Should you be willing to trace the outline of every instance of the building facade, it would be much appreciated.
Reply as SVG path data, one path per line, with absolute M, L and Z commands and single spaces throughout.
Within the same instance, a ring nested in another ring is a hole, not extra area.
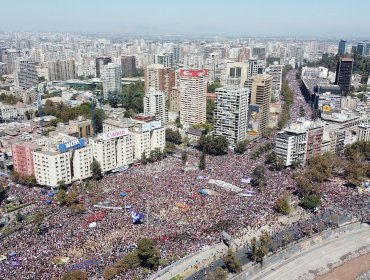
M 166 96 L 166 100 L 167 100 L 175 84 L 176 79 L 175 78 L 175 71 L 171 69 L 167 68 L 160 64 L 151 64 L 146 67 L 144 72 L 145 78 L 145 91 L 146 93 L 151 89 L 164 92 Z
M 136 57 L 134 56 L 122 56 L 121 58 L 122 76 L 123 77 L 132 77 L 136 76 L 136 71 L 137 73 L 136 66 Z
M 14 171 L 16 171 L 19 175 L 26 176 L 30 176 L 34 175 L 34 169 L 33 152 L 40 147 L 36 144 L 28 142 L 20 142 L 11 145 L 12 152 L 13 166 Z
M 55 60 L 57 61 L 52 61 L 48 62 L 49 80 L 52 81 L 64 81 L 77 78 L 76 77 L 76 70 L 75 61 L 73 60 Z
M 269 117 L 271 100 L 272 88 L 272 76 L 265 74 L 260 74 L 252 77 L 251 80 L 251 97 L 250 104 L 257 105 L 259 106 L 260 117 L 259 124 L 259 132 L 262 136 L 266 133 L 269 126 Z
M 34 167 L 35 171 L 35 176 L 38 184 L 53 187 L 57 187 L 59 182 L 64 182 L 65 184 L 69 184 L 72 182 L 71 161 L 70 153 L 66 152 L 62 153 L 58 151 L 41 150 L 37 150 L 33 152 Z
M 342 40 L 339 42 L 338 49 L 338 54 L 341 56 L 345 54 L 346 52 L 346 43 L 348 43 L 344 40 Z
M 207 82 L 207 77 L 208 73 L 207 70 L 190 70 L 180 69 L 180 96 L 181 100 L 180 105 L 180 122 L 184 125 L 190 126 L 194 124 L 206 123 L 206 104 Z
M 241 88 L 237 86 L 227 86 L 222 88 L 216 89 L 216 93 L 217 99 L 216 98 L 215 116 L 214 135 L 219 136 L 225 136 L 229 142 L 230 145 L 233 146 L 242 141 L 246 140 L 247 120 L 247 114 L 249 91 L 245 88 Z
M 166 124 L 168 120 L 168 112 L 166 108 L 166 102 L 165 93 L 160 91 L 153 90 L 149 90 L 143 97 L 144 101 L 144 114 L 155 115 L 155 119 L 162 122 L 162 124 Z
M 28 89 L 38 84 L 38 75 L 35 67 L 35 63 L 32 61 L 28 59 L 18 58 L 16 61 L 15 65 L 14 76 L 15 87 L 18 89 Z
M 101 77 L 101 70 L 102 66 L 107 65 L 107 64 L 112 62 L 112 59 L 109 57 L 97 57 L 95 60 L 96 73 L 96 77 L 99 78 Z
M 342 95 L 346 95 L 350 92 L 351 86 L 351 81 L 353 66 L 354 60 L 351 58 L 340 58 L 339 62 L 337 63 L 336 74 L 335 84 L 340 86 L 342 93 Z
M 283 160 L 285 166 L 289 166 L 295 163 L 304 163 L 306 160 L 306 130 L 292 130 L 288 129 L 278 133 L 276 136 L 275 145 L 275 152 L 277 156 Z
M 122 90 L 121 71 L 121 66 L 110 63 L 101 67 L 101 74 L 103 85 L 103 90 L 104 98 L 106 99 L 108 98 L 110 94 L 121 94 Z

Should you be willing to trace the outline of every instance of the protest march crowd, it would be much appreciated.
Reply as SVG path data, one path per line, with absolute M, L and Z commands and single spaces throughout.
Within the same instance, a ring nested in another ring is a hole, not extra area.
M 221 232 L 225 231 L 234 238 L 240 237 L 245 228 L 253 230 L 267 224 L 273 226 L 276 218 L 273 208 L 275 200 L 287 189 L 292 190 L 295 186 L 292 176 L 292 170 L 266 171 L 267 185 L 260 190 L 246 183 L 245 179 L 250 175 L 255 166 L 264 164 L 263 158 L 252 160 L 249 151 L 242 155 L 232 154 L 216 157 L 207 156 L 207 169 L 184 172 L 181 158 L 169 157 L 160 162 L 132 168 L 124 173 L 107 175 L 89 190 L 78 186 L 79 195 L 85 206 L 85 213 L 76 215 L 66 206 L 60 207 L 52 197 L 52 203 L 45 203 L 51 198 L 38 188 L 29 188 L 25 186 L 12 184 L 9 190 L 9 195 L 21 199 L 22 203 L 31 202 L 36 203 L 30 212 L 41 211 L 48 214 L 43 222 L 41 234 L 37 235 L 33 232 L 33 223 L 20 222 L 23 226 L 21 230 L 2 239 L 0 254 L 7 255 L 11 252 L 15 255 L 0 263 L 0 278 L 9 279 L 50 279 L 62 276 L 64 272 L 75 269 L 86 269 L 89 275 L 101 276 L 105 267 L 136 248 L 136 242 L 142 237 L 148 237 L 154 240 L 160 250 L 162 258 L 172 262 L 186 255 L 220 242 Z M 323 210 L 340 211 L 352 215 L 359 214 L 365 202 L 366 197 L 357 194 L 336 182 L 325 182 Z M 210 179 L 219 180 L 232 184 L 253 195 L 245 197 L 214 184 L 209 184 Z M 198 151 L 188 149 L 188 166 L 196 165 L 198 161 Z M 129 279 L 142 274 L 141 269 L 124 272 L 120 279 Z M 142 214 L 144 218 L 142 223 L 134 224 L 129 210 Z M 69 258 L 66 264 L 55 264 L 56 258 Z M 210 189 L 214 191 L 211 195 L 199 194 L 200 189 Z M 96 227 L 90 228 L 88 223 L 97 218 Z M 122 207 L 115 209 L 97 208 L 95 205 L 109 207 Z M 293 196 L 293 204 L 297 204 L 297 198 Z
M 294 191 L 297 186 L 292 178 L 293 170 L 271 171 L 266 167 L 266 185 L 260 188 L 254 187 L 248 182 L 252 172 L 256 166 L 265 165 L 264 156 L 252 159 L 253 148 L 241 155 L 231 152 L 227 155 L 215 157 L 207 156 L 205 170 L 197 170 L 199 152 L 186 147 L 188 155 L 186 166 L 196 168 L 185 168 L 181 158 L 172 156 L 151 164 L 134 167 L 122 173 L 107 175 L 87 188 L 85 183 L 77 186 L 80 203 L 84 205 L 85 211 L 79 214 L 72 213 L 70 207 L 58 205 L 55 195 L 40 188 L 33 188 L 9 182 L 8 196 L 17 198 L 23 203 L 35 203 L 20 212 L 27 216 L 39 211 L 46 214 L 42 224 L 40 234 L 34 234 L 34 225 L 26 219 L 19 222 L 21 229 L 14 233 L 0 239 L 0 256 L 4 256 L 0 261 L 0 279 L 50 279 L 61 277 L 65 272 L 83 268 L 93 279 L 100 279 L 105 268 L 136 248 L 138 239 L 145 237 L 153 239 L 160 250 L 161 256 L 169 264 L 183 257 L 220 242 L 222 230 L 226 232 L 233 238 L 243 237 L 246 232 L 256 230 L 265 225 L 276 231 L 278 230 L 277 214 L 274 210 L 274 202 L 287 190 Z M 322 184 L 322 205 L 319 212 L 360 217 L 368 205 L 368 197 L 344 186 L 341 180 L 331 180 Z M 145 271 L 141 268 L 127 270 L 116 279 L 144 278 Z M 305 104 L 304 100 L 295 98 L 292 110 L 292 118 L 297 120 L 300 104 Z M 312 222 L 312 228 L 317 227 L 317 219 L 312 219 L 313 213 L 309 213 L 310 218 L 304 223 L 300 221 L 294 224 L 299 228 Z M 142 223 L 133 223 L 133 213 L 143 217 Z M 248 195 L 242 196 L 237 192 L 232 191 L 232 185 L 243 190 Z M 288 78 L 291 88 L 299 86 L 291 82 L 294 72 L 290 72 Z M 298 197 L 292 194 L 292 205 L 298 205 Z M 217 183 L 223 180 L 224 184 L 211 184 L 210 179 Z

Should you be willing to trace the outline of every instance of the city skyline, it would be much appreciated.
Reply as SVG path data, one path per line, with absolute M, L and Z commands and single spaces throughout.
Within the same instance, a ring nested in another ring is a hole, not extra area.
M 252 36 L 281 36 L 347 38 L 370 38 L 370 33 L 366 27 L 370 25 L 370 20 L 365 12 L 370 9 L 370 3 L 361 3 L 361 9 L 342 0 L 338 1 L 329 0 L 315 5 L 310 2 L 303 2 L 298 5 L 293 0 L 276 1 L 266 0 L 263 6 L 257 2 L 235 0 L 232 5 L 225 1 L 201 1 L 189 0 L 185 2 L 174 2 L 167 0 L 153 1 L 143 0 L 140 5 L 131 2 L 109 1 L 100 2 L 95 0 L 89 1 L 73 1 L 54 2 L 42 0 L 29 2 L 23 0 L 15 2 L 10 1 L 2 3 L 3 11 L 17 11 L 15 18 L 13 13 L 3 13 L 0 22 L 0 31 L 39 31 L 62 32 L 95 32 L 146 35 L 187 35 Z

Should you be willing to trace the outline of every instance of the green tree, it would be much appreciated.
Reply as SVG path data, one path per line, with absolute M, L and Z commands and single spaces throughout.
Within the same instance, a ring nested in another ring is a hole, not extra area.
M 67 190 L 67 187 L 64 180 L 59 181 L 57 183 L 59 191 L 60 190 Z
M 221 267 L 217 267 L 215 271 L 211 273 L 210 272 L 206 278 L 206 280 L 226 280 L 227 278 L 227 272 L 224 271 Z
M 143 238 L 138 241 L 138 245 L 137 250 L 139 260 L 140 258 L 140 263 L 142 267 L 145 267 L 151 269 L 157 269 L 160 263 L 160 253 L 159 251 L 152 240 L 148 238 Z
M 320 206 L 321 203 L 320 198 L 319 196 L 311 195 L 304 197 L 300 200 L 300 205 L 305 208 L 308 209 L 313 209 Z
M 118 275 L 118 271 L 116 267 L 110 266 L 109 266 L 105 268 L 103 274 L 104 280 L 109 280 L 113 279 Z
M 266 163 L 271 165 L 271 167 L 273 170 L 280 171 L 284 169 L 285 165 L 284 166 L 284 162 L 280 157 L 279 158 L 275 152 L 270 152 L 266 157 Z
M 182 164 L 185 165 L 188 159 L 187 152 L 185 151 L 183 151 L 181 155 Z
M 345 170 L 344 174 L 348 184 L 354 186 L 361 186 L 364 182 L 366 180 L 367 176 L 366 171 L 367 173 L 367 167 L 364 162 L 358 161 L 348 161 L 345 167 Z
M 301 104 L 299 111 L 300 117 L 305 117 L 305 111 L 302 105 Z
M 183 127 L 180 120 L 180 117 L 178 117 L 180 116 L 176 117 L 175 122 L 176 127 L 177 127 L 181 129 Z
M 276 211 L 284 215 L 288 215 L 291 211 L 291 197 L 289 192 L 285 192 L 282 196 L 278 197 L 276 201 L 275 202 L 274 207 L 275 211 Z
M 45 217 L 45 214 L 42 212 L 36 212 L 33 217 L 33 221 L 34 225 L 33 232 L 38 235 L 41 233 L 41 227 Z
M 100 133 L 103 132 L 103 127 L 104 115 L 104 111 L 100 109 L 95 109 L 94 117 L 94 121 L 96 133 Z
M 59 123 L 62 121 L 63 120 L 61 120 L 57 118 L 55 119 L 54 119 L 49 122 L 50 126 L 52 126 L 56 127 L 58 124 Z
M 73 271 L 72 271 L 65 273 L 61 279 L 64 280 L 88 280 L 88 276 L 87 273 L 81 270 L 75 270 Z
M 102 177 L 102 172 L 100 163 L 94 158 L 93 159 L 93 160 L 91 164 L 91 169 L 93 176 L 92 178 L 95 180 L 100 180 Z
M 212 124 L 214 123 L 214 116 L 215 106 L 215 102 L 211 99 L 207 99 L 206 106 L 206 118 L 207 122 L 208 122 Z
M 226 267 L 230 273 L 240 273 L 241 271 L 241 262 L 235 255 L 232 251 L 233 250 L 229 249 L 227 254 L 224 258 L 223 256 L 223 262 L 224 262 Z
M 257 240 L 254 236 L 251 241 L 251 250 L 250 259 L 254 262 L 256 262 L 257 256 L 257 252 L 258 248 L 257 244 Z
M 62 190 L 59 190 L 56 196 L 56 199 L 58 203 L 62 206 L 66 204 L 66 198 L 67 194 L 65 190 L 64 189 L 60 189 Z
M 146 154 L 145 150 L 143 153 L 142 151 L 141 159 L 141 163 L 145 165 L 146 164 L 148 163 L 148 159 L 146 155 Z
M 251 175 L 252 181 L 254 186 L 261 187 L 263 187 L 266 183 L 265 173 L 266 173 L 265 167 L 261 165 L 257 166 L 256 166 Z
M 177 130 L 173 130 L 169 128 L 168 127 L 165 131 L 165 135 L 166 141 L 173 142 L 171 143 L 177 144 L 181 144 L 181 135 L 179 131 Z
M 144 89 L 144 82 L 140 81 L 136 82 L 127 86 L 123 86 L 121 96 L 119 96 L 120 102 L 126 110 L 132 109 L 135 113 L 139 113 L 143 112 L 143 98 L 145 90 Z
M 234 151 L 235 153 L 242 154 L 246 151 L 247 147 L 247 146 L 249 142 L 248 140 L 243 140 L 245 141 L 241 141 L 236 144 Z
M 199 158 L 199 169 L 202 170 L 206 169 L 206 157 L 205 153 L 201 153 L 200 157 Z
M 302 196 L 315 195 L 319 195 L 320 189 L 319 185 L 316 183 L 311 183 L 309 179 L 307 178 L 306 174 L 301 175 L 300 173 L 298 176 L 295 176 L 295 179 L 298 187 L 297 190 L 301 197 Z
M 228 149 L 228 145 L 229 145 L 227 140 L 226 137 L 222 136 L 201 136 L 198 145 L 201 150 L 207 154 L 216 155 L 222 155 L 227 154 Z
M 169 141 L 166 141 L 165 146 L 165 153 L 168 154 L 173 154 L 175 152 L 176 148 L 175 144 Z
M 207 90 L 207 92 L 212 93 L 214 93 L 216 89 L 221 87 L 223 86 L 219 81 L 215 81 L 214 83 L 208 85 Z
M 0 205 L 1 203 L 1 202 L 5 200 L 7 197 L 7 184 L 3 181 L 1 181 L 0 184 Z

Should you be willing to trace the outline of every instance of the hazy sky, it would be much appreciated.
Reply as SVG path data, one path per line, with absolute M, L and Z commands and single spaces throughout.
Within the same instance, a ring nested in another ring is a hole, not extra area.
M 290 36 L 318 36 L 348 38 L 359 37 L 370 38 L 370 1 L 364 0 L 229 0 L 130 0 L 0 0 L 0 31 L 46 31 L 134 33 L 139 34 L 233 35 Z

